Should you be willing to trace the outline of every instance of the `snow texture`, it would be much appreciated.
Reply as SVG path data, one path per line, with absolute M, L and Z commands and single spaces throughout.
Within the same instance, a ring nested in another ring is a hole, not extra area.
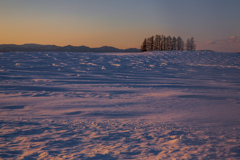
M 222 53 L 207 51 L 171 51 L 167 52 L 125 53 L 85 53 L 63 52 L 16 52 L 0 53 L 0 131 L 0 158 L 5 159 L 81 159 L 85 160 L 102 159 L 240 159 L 240 153 L 240 54 L 232 53 Z

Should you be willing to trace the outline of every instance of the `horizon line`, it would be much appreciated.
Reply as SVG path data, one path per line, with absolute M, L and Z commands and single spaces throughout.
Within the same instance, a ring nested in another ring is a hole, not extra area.
M 127 48 L 120 48 L 108 45 L 105 45 L 97 47 L 90 47 L 86 45 L 77 45 L 79 46 L 68 44 L 70 45 L 62 45 L 50 44 L 46 44 L 32 43 L 15 44 L 11 43 L 6 44 L 6 43 L 4 44 L 0 44 L 1 45 L 16 45 L 20 46 L 25 45 L 44 45 L 42 46 L 46 45 L 45 46 L 49 45 L 50 46 L 65 47 L 69 46 L 76 47 L 82 47 L 95 48 L 108 47 L 112 47 L 118 49 L 124 50 L 129 49 L 138 49 L 141 47 L 137 48 L 133 47 Z

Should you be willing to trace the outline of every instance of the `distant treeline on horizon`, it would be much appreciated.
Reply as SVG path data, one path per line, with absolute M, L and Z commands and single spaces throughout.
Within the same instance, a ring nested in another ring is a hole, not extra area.
M 105 46 L 97 48 L 92 48 L 85 46 L 71 46 L 71 45 L 60 47 L 62 46 L 50 45 L 31 44 L 18 45 L 12 44 L 3 44 L 1 45 L 0 46 L 0 52 L 39 52 L 39 51 L 44 52 L 140 52 L 140 50 L 136 48 L 123 49 L 119 49 L 114 47 L 109 46 Z
M 187 50 L 191 51 L 195 51 L 196 49 L 196 45 L 193 37 L 189 39 L 187 39 L 186 46 L 186 48 L 185 46 L 185 44 L 181 37 L 179 36 L 176 38 L 175 36 L 171 37 L 172 36 L 167 36 L 167 37 L 163 35 L 155 35 L 157 36 L 152 36 L 148 38 L 145 38 L 141 46 L 141 50 L 142 52 L 149 51 L 163 51 L 180 50 L 184 50 L 184 47 Z

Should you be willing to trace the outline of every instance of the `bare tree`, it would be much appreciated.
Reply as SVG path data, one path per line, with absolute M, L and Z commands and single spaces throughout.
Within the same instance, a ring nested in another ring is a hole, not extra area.
M 163 35 L 156 35 L 148 38 L 145 38 L 141 46 L 141 51 L 158 51 L 175 50 L 184 50 L 184 43 L 183 39 L 179 36 L 176 38 L 175 36 L 171 37 L 172 36 L 167 36 L 167 37 Z M 190 50 L 192 51 L 196 50 L 196 46 L 193 36 L 191 39 L 187 39 L 186 46 L 186 50 Z
M 191 39 L 187 39 L 186 50 L 191 51 L 195 51 L 196 50 L 196 46 L 193 36 Z
M 172 40 L 172 50 L 177 50 L 177 40 L 175 36 L 174 36 Z
M 187 39 L 186 46 L 186 50 L 191 51 L 191 43 L 190 39 Z
M 166 50 L 172 50 L 172 37 L 170 36 L 167 37 L 167 42 L 166 47 L 167 45 Z
M 141 51 L 143 52 L 147 51 L 147 39 L 145 38 L 141 46 Z
M 196 46 L 193 36 L 190 41 L 191 46 L 191 50 L 194 51 L 196 50 Z
M 159 42 L 158 37 L 159 39 L 158 35 L 155 35 L 153 43 L 153 49 L 154 51 L 158 51 L 159 50 L 158 47 L 159 49 L 158 44 L 158 40 Z
M 177 38 L 177 50 L 184 50 L 184 42 L 180 36 Z

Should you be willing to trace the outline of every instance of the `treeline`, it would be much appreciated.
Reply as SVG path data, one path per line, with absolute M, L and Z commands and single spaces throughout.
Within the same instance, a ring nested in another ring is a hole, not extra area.
M 150 38 L 145 38 L 141 46 L 141 50 L 142 52 L 149 51 L 162 51 L 179 50 L 184 50 L 184 48 L 187 50 L 193 51 L 196 50 L 196 45 L 193 37 L 189 39 L 187 39 L 186 46 L 185 48 L 185 44 L 183 40 L 180 36 L 176 38 L 175 36 L 171 37 L 172 36 L 167 36 L 167 37 L 163 35 L 155 35 L 157 36 L 148 37 Z

